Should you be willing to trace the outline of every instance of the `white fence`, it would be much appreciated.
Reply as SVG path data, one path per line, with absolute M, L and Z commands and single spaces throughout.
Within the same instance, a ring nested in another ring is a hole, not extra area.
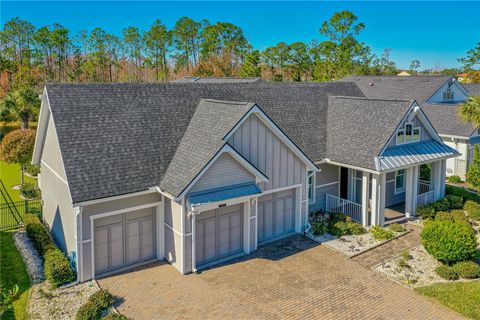
M 361 204 L 356 203 L 327 193 L 326 198 L 326 211 L 328 212 L 343 213 L 349 216 L 356 221 L 361 222 L 362 212 Z
M 426 193 L 430 191 L 430 183 L 431 182 L 427 181 L 420 180 L 419 183 L 419 188 L 418 193 L 421 194 Z
M 426 205 L 434 201 L 435 196 L 435 192 L 432 190 L 433 191 L 426 192 L 418 195 L 417 198 L 417 206 L 420 205 Z

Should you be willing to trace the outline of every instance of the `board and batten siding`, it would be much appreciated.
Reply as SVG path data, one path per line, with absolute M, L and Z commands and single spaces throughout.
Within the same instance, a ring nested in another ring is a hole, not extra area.
M 420 137 L 420 141 L 424 141 L 427 140 L 432 139 L 432 137 L 418 118 L 416 115 L 412 120 L 413 121 L 410 121 L 414 123 L 414 127 L 420 127 L 421 129 Z M 390 141 L 388 145 L 390 147 L 396 146 L 396 138 L 397 132 L 395 132 L 395 133 Z M 399 129 L 400 129 L 404 128 L 406 120 L 405 120 L 400 124 Z
M 75 221 L 75 215 L 68 187 L 66 183 L 66 176 L 62 157 L 58 140 L 55 131 L 52 116 L 50 115 L 47 128 L 45 142 L 41 158 L 40 168 L 41 170 L 41 186 L 43 205 L 43 219 L 49 227 L 56 243 L 63 252 L 69 253 L 76 250 L 75 229 L 74 231 Z
M 467 97 L 464 92 L 463 92 L 459 86 L 459 85 L 456 81 L 451 85 L 450 89 L 452 90 L 453 94 L 453 100 L 447 102 L 457 102 L 464 101 L 468 98 Z M 446 91 L 448 87 L 448 83 L 446 83 L 441 86 L 439 90 L 432 95 L 427 101 L 427 103 L 445 103 L 444 98 L 443 100 L 443 95 Z
M 270 179 L 267 183 L 262 184 L 263 191 L 266 191 L 297 184 L 305 185 L 306 173 L 306 166 L 288 146 L 261 120 L 255 114 L 251 114 L 241 125 L 230 138 L 228 142 L 232 147 L 249 161 Z
M 208 169 L 205 173 L 192 187 L 189 191 L 189 193 L 233 185 L 243 183 L 255 182 L 255 176 L 240 163 L 230 155 L 227 153 L 222 153 Z

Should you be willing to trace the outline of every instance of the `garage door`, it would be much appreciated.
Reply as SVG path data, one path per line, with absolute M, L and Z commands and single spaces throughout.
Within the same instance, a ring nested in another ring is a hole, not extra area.
M 141 210 L 99 219 L 95 220 L 95 272 L 97 275 L 103 273 L 153 259 L 156 253 L 155 236 L 155 217 L 153 207 Z
M 258 242 L 260 243 L 272 240 L 278 237 L 291 233 L 295 231 L 295 190 L 293 189 L 263 196 L 258 199 Z
M 203 212 L 196 217 L 196 259 L 197 265 L 204 264 L 233 255 L 243 252 L 243 205 L 239 204 L 232 206 L 224 207 L 209 211 Z

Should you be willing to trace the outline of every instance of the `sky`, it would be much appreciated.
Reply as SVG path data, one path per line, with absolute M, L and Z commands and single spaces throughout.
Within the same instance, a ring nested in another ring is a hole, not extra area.
M 183 16 L 188 16 L 196 20 L 206 19 L 213 23 L 219 21 L 231 22 L 241 27 L 250 43 L 256 48 L 261 50 L 280 42 L 292 43 L 298 41 L 309 43 L 314 39 L 324 40 L 318 31 L 323 21 L 327 20 L 337 11 L 350 10 L 367 26 L 358 38 L 371 47 L 374 53 L 380 55 L 385 48 L 391 48 L 391 57 L 400 68 L 407 69 L 413 59 L 420 60 L 422 70 L 439 65 L 445 68 L 460 66 L 457 58 L 462 57 L 480 41 L 480 1 L 416 1 L 412 2 L 404 1 L 359 1 L 351 2 L 343 1 L 299 2 L 275 1 L 259 2 L 250 1 L 246 2 L 220 1 L 209 2 L 197 1 L 190 2 L 182 1 L 169 2 L 157 1 L 136 2 L 128 1 L 58 1 L 46 2 L 8 1 L 0 0 L 0 21 L 2 25 L 8 20 L 14 17 L 25 19 L 38 27 L 55 23 L 59 23 L 70 29 L 73 34 L 80 30 L 90 30 L 96 27 L 100 27 L 115 35 L 121 35 L 122 29 L 128 26 L 135 26 L 146 31 L 157 18 L 161 20 L 169 27 L 173 27 L 177 19 Z

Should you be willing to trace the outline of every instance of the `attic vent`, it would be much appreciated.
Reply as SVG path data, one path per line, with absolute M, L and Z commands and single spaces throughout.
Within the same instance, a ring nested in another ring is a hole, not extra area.
M 374 83 L 370 82 L 369 85 L 370 86 L 374 86 Z

